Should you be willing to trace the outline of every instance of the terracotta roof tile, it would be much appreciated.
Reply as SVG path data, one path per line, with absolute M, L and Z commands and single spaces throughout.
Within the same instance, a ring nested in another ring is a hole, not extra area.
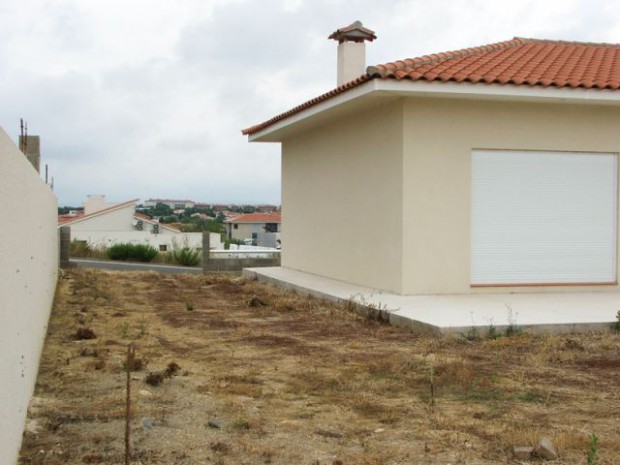
M 258 125 L 242 130 L 242 134 L 251 135 L 306 109 L 345 92 L 372 79 L 386 79 L 437 82 L 463 82 L 506 85 L 520 85 L 562 88 L 605 89 L 616 90 L 620 88 L 620 44 L 592 43 L 516 38 L 511 40 L 482 46 L 406 59 L 367 68 L 367 73 L 354 80 Z

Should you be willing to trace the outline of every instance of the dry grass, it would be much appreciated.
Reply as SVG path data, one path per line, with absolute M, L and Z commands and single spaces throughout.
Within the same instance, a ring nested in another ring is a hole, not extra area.
M 416 336 L 351 312 L 352 305 L 336 305 L 239 278 L 77 270 L 60 281 L 20 460 L 20 464 L 115 464 L 123 462 L 125 352 L 129 343 L 135 343 L 139 363 L 133 366 L 133 464 L 334 464 L 490 464 L 511 462 L 510 448 L 514 445 L 532 445 L 544 434 L 557 444 L 563 463 L 585 463 L 589 433 L 600 436 L 599 456 L 604 464 L 620 464 L 620 336 L 611 334 L 535 337 L 527 335 L 471 342 L 456 338 L 436 339 Z M 75 338 L 80 328 L 91 328 L 96 339 Z M 150 372 L 162 375 L 157 387 L 144 383 Z

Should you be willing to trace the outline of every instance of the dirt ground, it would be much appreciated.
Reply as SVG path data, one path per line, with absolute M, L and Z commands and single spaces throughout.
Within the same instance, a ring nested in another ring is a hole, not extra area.
M 473 341 L 473 334 L 438 339 L 418 336 L 354 313 L 352 304 L 336 305 L 237 277 L 75 270 L 60 279 L 20 458 L 20 464 L 124 464 L 127 346 L 133 342 L 136 352 L 131 373 L 131 464 L 299 464 L 308 465 L 528 463 L 512 458 L 513 445 L 533 445 L 544 435 L 556 445 L 561 459 L 547 463 L 585 464 L 593 432 L 600 438 L 594 458 L 604 464 L 620 464 L 620 335 L 614 333 L 561 336 L 518 335 Z

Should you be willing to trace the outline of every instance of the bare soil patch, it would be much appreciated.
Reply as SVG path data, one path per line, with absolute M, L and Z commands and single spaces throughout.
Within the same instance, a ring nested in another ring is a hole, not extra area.
M 124 464 L 125 366 L 128 343 L 136 344 L 136 358 L 132 363 L 132 464 L 346 464 L 478 464 L 519 463 L 511 458 L 512 445 L 534 445 L 542 435 L 552 440 L 560 452 L 560 463 L 586 463 L 589 433 L 599 435 L 599 457 L 603 464 L 620 464 L 620 337 L 616 333 L 537 337 L 524 334 L 492 340 L 469 341 L 459 337 L 438 339 L 418 336 L 355 314 L 352 305 L 337 305 L 241 278 L 88 270 L 74 270 L 59 284 L 20 458 L 20 464 Z

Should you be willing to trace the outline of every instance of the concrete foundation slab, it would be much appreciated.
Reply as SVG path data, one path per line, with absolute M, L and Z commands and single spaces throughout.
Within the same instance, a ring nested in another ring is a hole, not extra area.
M 534 333 L 566 333 L 609 330 L 616 321 L 616 316 L 620 308 L 620 291 L 577 293 L 538 293 L 518 294 L 504 293 L 477 295 L 424 295 L 404 296 L 376 290 L 282 267 L 244 269 L 244 275 L 304 293 L 334 301 L 350 300 L 367 308 L 384 313 L 391 324 L 412 329 L 416 332 L 439 334 L 456 333 L 467 334 L 476 331 L 482 335 L 492 326 L 498 331 L 502 332 L 509 328 Z

